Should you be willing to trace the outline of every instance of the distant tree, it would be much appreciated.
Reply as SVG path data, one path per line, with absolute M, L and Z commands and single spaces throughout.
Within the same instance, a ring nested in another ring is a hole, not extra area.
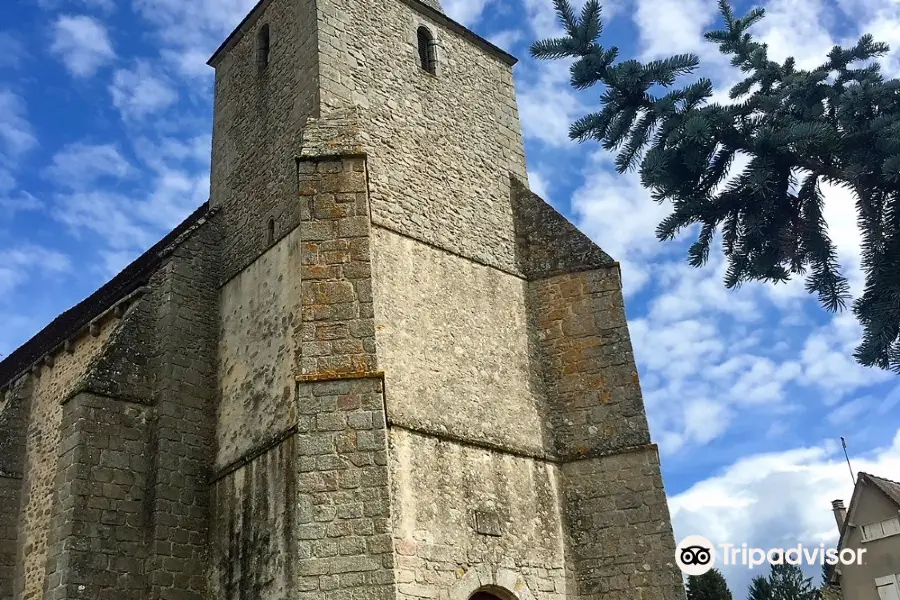
M 769 584 L 771 588 L 771 600 L 816 600 L 817 590 L 812 584 L 812 578 L 805 577 L 799 566 L 788 564 L 772 564 L 769 578 Z
M 753 579 L 748 589 L 748 600 L 817 600 L 818 589 L 813 586 L 811 578 L 806 578 L 799 566 L 787 564 L 772 564 L 768 577 L 758 576 Z
M 823 564 L 822 569 L 822 583 L 818 591 L 819 600 L 842 600 L 842 593 L 839 585 L 834 585 L 829 582 L 829 577 L 830 571 L 833 567 Z
M 748 592 L 748 600 L 772 600 L 771 587 L 767 578 L 763 576 L 757 576 L 752 579 Z
M 728 587 L 724 578 L 718 569 L 713 569 L 701 575 L 688 577 L 686 592 L 687 592 L 687 600 L 733 600 L 732 594 Z
M 863 338 L 854 355 L 861 364 L 900 372 L 900 132 L 900 80 L 885 80 L 873 59 L 888 53 L 889 47 L 864 34 L 853 48 L 834 47 L 819 68 L 800 70 L 792 57 L 780 64 L 769 59 L 767 45 L 755 41 L 747 30 L 765 16 L 760 7 L 738 18 L 727 0 L 718 0 L 725 28 L 705 34 L 747 77 L 730 90 L 731 104 L 710 103 L 714 83 L 704 77 L 680 89 L 675 87 L 676 78 L 696 72 L 700 58 L 690 53 L 644 63 L 633 59 L 616 62 L 620 49 L 598 44 L 603 29 L 599 0 L 587 0 L 579 17 L 568 0 L 552 0 L 566 37 L 536 41 L 530 51 L 538 59 L 576 58 L 570 69 L 572 86 L 579 91 L 603 83 L 599 111 L 580 118 L 569 128 L 572 140 L 598 140 L 606 151 L 617 151 L 616 168 L 621 173 L 638 168 L 643 185 L 657 202 L 671 201 L 673 212 L 657 228 L 657 238 L 668 241 L 685 228 L 698 225 L 698 238 L 688 251 L 689 263 L 696 268 L 706 264 L 717 232 L 721 231 L 724 256 L 729 261 L 724 285 L 733 289 L 748 281 L 783 282 L 795 275 L 806 276 L 806 288 L 830 312 L 845 308 L 850 294 L 823 216 L 822 182 L 852 191 L 862 236 L 861 263 L 865 278 L 863 294 L 853 302 L 853 312 L 863 327 Z M 750 160 L 744 170 L 728 182 L 730 166 L 738 155 Z

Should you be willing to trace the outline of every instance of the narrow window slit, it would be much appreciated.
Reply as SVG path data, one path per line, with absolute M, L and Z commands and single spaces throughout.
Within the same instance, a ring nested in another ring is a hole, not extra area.
M 436 74 L 436 46 L 434 38 L 430 30 L 424 26 L 420 26 L 417 31 L 418 50 L 421 68 L 432 75 Z
M 270 33 L 268 24 L 264 24 L 260 29 L 257 36 L 257 62 L 259 67 L 263 68 L 267 66 L 269 61 L 270 43 Z

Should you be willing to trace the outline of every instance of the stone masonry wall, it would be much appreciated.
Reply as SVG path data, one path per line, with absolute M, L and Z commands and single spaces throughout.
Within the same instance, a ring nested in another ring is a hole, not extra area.
M 35 596 L 49 600 L 80 598 L 142 600 L 148 596 L 144 560 L 148 554 L 147 524 L 148 518 L 145 502 L 150 498 L 151 478 L 151 411 L 149 407 L 81 392 L 65 403 L 54 497 L 59 499 L 53 514 L 45 593 Z
M 159 356 L 154 366 L 159 371 L 159 384 L 156 389 L 155 422 L 152 444 L 152 496 L 148 500 L 150 519 L 146 542 L 150 550 L 146 565 L 151 598 L 187 600 L 200 600 L 206 593 L 210 512 L 209 480 L 212 474 L 215 444 L 215 415 L 217 395 L 218 274 L 217 251 L 220 233 L 213 223 L 207 223 L 179 243 L 153 281 Z
M 26 437 L 30 390 L 30 377 L 26 375 L 20 378 L 7 389 L 0 392 L 0 600 L 11 600 L 13 596 L 13 584 L 18 551 L 17 536 L 19 512 L 26 447 Z
M 359 0 L 322 0 L 319 27 L 320 45 L 335 49 L 322 55 L 322 107 L 360 106 L 363 139 L 369 159 L 373 222 L 512 272 L 516 270 L 512 216 L 509 198 L 509 172 L 526 179 L 524 152 L 510 65 L 399 0 L 372 3 Z M 437 77 L 420 69 L 415 33 L 420 25 L 428 26 L 439 44 Z
M 210 596 L 218 600 L 285 600 L 293 597 L 298 554 L 296 543 L 297 509 L 296 467 L 296 437 L 292 435 L 243 466 L 220 477 L 213 486 L 214 533 L 211 537 L 211 559 L 207 567 L 210 571 Z
M 666 498 L 660 473 L 657 447 L 650 445 L 619 454 L 570 462 L 562 465 L 564 498 L 574 583 L 569 600 L 683 600 L 685 592 L 681 573 L 674 563 L 675 545 Z
M 394 600 L 394 558 L 390 532 L 391 520 L 382 380 L 377 376 L 347 379 L 317 379 L 311 376 L 298 383 L 298 406 L 301 414 L 297 445 L 298 533 L 298 568 L 297 589 L 302 600 Z
M 531 302 L 545 364 L 544 368 L 557 455 L 562 458 L 580 457 L 650 443 L 650 437 L 628 330 L 618 268 L 612 267 L 561 275 L 530 282 Z
M 297 444 L 298 542 L 299 556 L 297 586 L 301 598 L 338 600 L 394 598 L 394 568 L 390 529 L 390 514 L 383 382 L 376 363 L 371 279 L 370 230 L 365 158 L 358 156 L 309 156 L 314 149 L 305 147 L 299 166 L 299 188 L 303 219 L 300 225 L 303 245 L 302 292 L 302 323 L 296 332 L 301 338 L 297 386 L 298 436 Z
M 530 340 L 525 281 L 376 226 L 372 239 L 379 362 L 386 374 L 388 416 L 390 423 L 539 455 L 553 449 L 545 428 L 545 399 L 536 366 L 538 355 Z
M 376 369 L 373 309 L 369 214 L 365 158 L 359 157 L 332 157 L 323 159 L 305 158 L 299 162 L 299 190 L 302 218 L 300 227 L 302 248 L 301 289 L 302 320 L 294 323 L 294 333 L 302 340 L 296 358 L 299 374 L 334 375 L 369 373 Z
M 73 345 L 71 353 L 58 354 L 52 367 L 45 365 L 39 367 L 39 376 L 29 375 L 32 379 L 26 439 L 26 451 L 18 537 L 19 555 L 14 586 L 16 595 L 23 600 L 42 598 L 47 562 L 47 538 L 54 509 L 58 455 L 61 441 L 60 434 L 63 413 L 62 402 L 75 388 L 91 363 L 101 352 L 117 323 L 111 320 L 93 336 L 89 335 L 80 339 Z
M 628 331 L 618 267 L 614 265 L 539 279 L 530 282 L 531 305 L 544 360 L 544 367 L 557 456 L 563 461 L 561 486 L 569 551 L 568 560 L 574 582 L 571 597 L 579 600 L 596 599 L 614 600 L 638 597 L 648 600 L 681 600 L 684 592 L 680 574 L 674 564 L 674 539 L 661 477 L 657 449 L 652 446 Z
M 431 598 L 467 600 L 476 587 L 489 583 L 495 583 L 517 593 L 520 599 L 561 600 L 566 599 L 565 538 L 559 499 L 559 473 L 556 464 L 462 444 L 393 427 L 390 434 L 390 458 L 398 595 L 400 599 Z
M 275 237 L 279 238 L 296 227 L 300 218 L 296 198 L 296 153 L 299 146 L 300 133 L 306 118 L 318 116 L 319 100 L 316 16 L 315 0 L 273 0 L 257 10 L 244 33 L 231 48 L 221 54 L 214 62 L 216 74 L 211 175 L 211 207 L 228 207 L 220 216 L 223 244 L 223 281 L 227 281 L 256 259 L 269 245 L 269 221 L 274 219 Z M 261 69 L 257 63 L 257 34 L 263 25 L 269 25 L 270 51 L 268 65 Z
M 293 378 L 300 341 L 294 333 L 295 324 L 300 318 L 300 278 L 302 254 L 300 230 L 298 226 L 224 286 L 219 295 L 220 327 L 219 344 L 219 390 L 216 469 L 221 469 L 296 423 L 295 388 Z
M 529 278 L 529 305 L 547 393 L 547 417 L 552 426 L 556 456 L 561 465 L 560 492 L 567 542 L 567 564 L 572 580 L 568 597 L 579 600 L 641 598 L 645 600 L 680 600 L 685 596 L 680 574 L 674 564 L 674 539 L 662 482 L 656 446 L 652 446 L 627 325 L 618 264 L 555 210 L 515 179 L 511 188 L 520 266 Z

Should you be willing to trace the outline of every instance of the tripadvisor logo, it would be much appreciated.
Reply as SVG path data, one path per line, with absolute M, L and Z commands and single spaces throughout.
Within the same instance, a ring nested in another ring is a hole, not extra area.
M 863 564 L 865 549 L 844 549 L 839 552 L 833 548 L 825 548 L 824 543 L 817 547 L 805 547 L 801 544 L 788 548 L 775 548 L 767 550 L 747 547 L 749 545 L 719 544 L 718 554 L 714 545 L 704 537 L 693 535 L 683 539 L 676 547 L 676 563 L 682 572 L 687 575 L 699 576 L 711 570 L 716 564 L 718 556 L 723 566 L 742 565 L 752 569 L 765 563 L 776 565 L 782 564 L 801 565 L 836 565 Z
M 676 548 L 676 563 L 682 572 L 688 575 L 698 576 L 702 575 L 712 569 L 715 565 L 716 559 L 715 550 L 712 543 L 702 536 L 693 535 L 685 538 L 680 542 Z

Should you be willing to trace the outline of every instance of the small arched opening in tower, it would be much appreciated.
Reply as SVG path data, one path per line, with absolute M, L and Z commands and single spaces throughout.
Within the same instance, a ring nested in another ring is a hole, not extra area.
M 418 50 L 421 68 L 432 75 L 436 74 L 437 61 L 436 52 L 436 45 L 434 37 L 430 30 L 424 26 L 420 26 L 417 31 L 417 36 Z
M 267 225 L 267 245 L 270 246 L 274 243 L 275 239 L 275 222 L 274 218 L 269 218 Z
M 270 30 L 268 24 L 264 24 L 260 29 L 257 35 L 257 64 L 261 69 L 266 67 L 269 63 L 270 43 Z

